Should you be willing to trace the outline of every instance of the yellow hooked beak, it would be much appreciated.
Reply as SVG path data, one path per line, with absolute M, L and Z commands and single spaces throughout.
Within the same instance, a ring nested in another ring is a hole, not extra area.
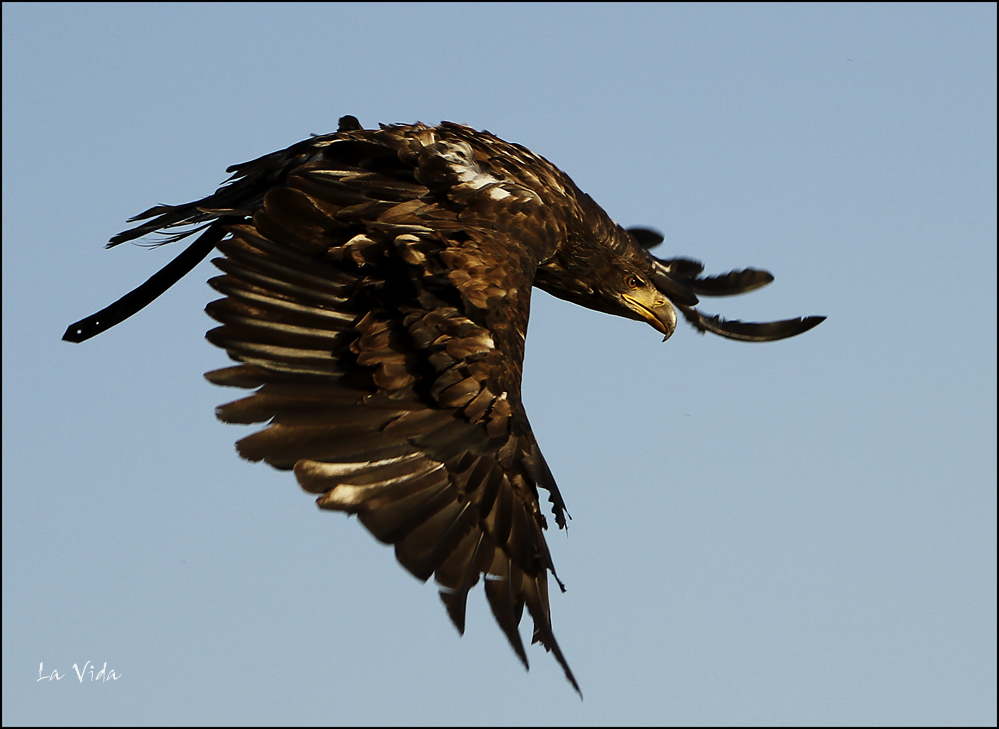
M 669 338 L 676 329 L 677 319 L 676 312 L 670 301 L 659 291 L 651 287 L 646 287 L 621 294 L 623 300 L 630 309 L 664 335 L 664 341 Z

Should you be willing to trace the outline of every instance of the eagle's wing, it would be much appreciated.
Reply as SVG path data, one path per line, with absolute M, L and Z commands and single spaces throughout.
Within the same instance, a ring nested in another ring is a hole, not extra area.
M 294 471 L 302 488 L 319 495 L 318 506 L 355 515 L 381 541 L 394 545 L 399 562 L 422 581 L 434 575 L 451 619 L 463 633 L 467 593 L 481 578 L 494 616 L 525 666 L 528 661 L 517 629 L 525 605 L 534 620 L 534 640 L 553 652 L 575 689 L 580 690 L 552 633 L 546 573 L 555 571 L 543 534 L 546 525 L 537 488 L 547 489 L 558 526 L 565 526 L 564 506 L 519 400 L 522 363 L 535 256 L 523 243 L 468 215 L 469 201 L 459 207 L 433 195 L 409 173 L 398 173 L 399 157 L 373 145 L 346 143 L 339 157 L 329 151 L 290 170 L 283 182 L 270 186 L 253 216 L 233 224 L 232 211 L 213 209 L 210 197 L 197 206 L 220 216 L 230 236 L 216 244 L 224 256 L 213 261 L 225 273 L 209 283 L 226 297 L 208 305 L 207 312 L 221 324 L 207 338 L 242 364 L 205 375 L 215 384 L 257 389 L 253 395 L 218 408 L 219 419 L 235 423 L 268 423 L 266 428 L 238 442 L 240 455 Z

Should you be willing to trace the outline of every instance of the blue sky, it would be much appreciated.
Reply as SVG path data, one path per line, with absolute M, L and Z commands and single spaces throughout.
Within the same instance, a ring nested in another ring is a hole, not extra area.
M 996 5 L 3 5 L 3 724 L 995 724 L 996 720 Z M 753 265 L 773 271 L 776 283 L 748 296 L 707 302 L 707 311 L 749 321 L 821 313 L 830 319 L 802 337 L 763 346 L 729 342 L 682 327 L 666 345 L 652 328 L 534 294 L 523 394 L 536 433 L 573 516 L 568 534 L 549 534 L 553 558 L 569 592 L 551 596 L 555 633 L 586 695 L 580 703 L 551 657 L 534 645 L 526 674 L 494 624 L 479 587 L 470 597 L 466 636 L 458 639 L 431 585 L 418 583 L 355 520 L 317 510 L 290 474 L 239 460 L 232 444 L 247 431 L 215 421 L 213 407 L 235 397 L 201 378 L 229 360 L 205 341 L 208 262 L 139 315 L 82 346 L 59 341 L 66 326 L 131 290 L 178 253 L 174 248 L 101 247 L 130 217 L 156 203 L 186 202 L 215 189 L 226 167 L 333 129 L 343 113 L 365 123 L 455 120 L 525 145 L 562 168 L 620 223 L 661 228 L 665 252 L 700 258 L 713 273 Z M 122 674 L 110 684 L 74 677 L 86 661 Z M 67 677 L 37 682 L 39 663 Z

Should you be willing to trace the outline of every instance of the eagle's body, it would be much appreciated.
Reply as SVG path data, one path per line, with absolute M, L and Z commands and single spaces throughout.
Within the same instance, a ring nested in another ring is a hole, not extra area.
M 697 294 L 739 293 L 769 282 L 769 273 L 747 270 L 704 280 L 696 262 L 653 258 L 645 249 L 658 241 L 648 230 L 624 231 L 552 164 L 522 147 L 456 124 L 391 126 L 366 131 L 351 117 L 343 118 L 339 132 L 317 137 L 234 168 L 234 178 L 210 197 L 184 206 L 157 206 L 136 219 L 154 219 L 112 239 L 112 244 L 197 223 L 208 227 L 198 240 L 168 268 L 108 309 L 71 327 L 65 338 L 81 342 L 145 306 L 215 247 L 225 256 L 214 261 L 225 274 L 209 281 L 225 297 L 208 305 L 208 313 L 220 323 L 207 337 L 241 364 L 206 375 L 215 384 L 255 389 L 254 393 L 217 410 L 224 422 L 268 424 L 237 444 L 242 456 L 294 471 L 302 487 L 317 494 L 319 507 L 353 513 L 381 541 L 394 544 L 398 561 L 421 580 L 434 576 L 451 619 L 462 632 L 467 592 L 485 575 L 485 591 L 495 618 L 526 666 L 518 625 L 525 605 L 534 620 L 534 640 L 553 652 L 573 686 L 579 689 L 552 633 L 546 574 L 556 575 L 543 535 L 547 525 L 538 490 L 544 490 L 559 528 L 565 526 L 564 502 L 534 438 L 521 399 L 521 375 L 532 285 L 590 308 L 647 321 L 668 337 L 676 325 L 675 305 L 696 327 L 734 338 L 765 341 L 795 334 L 819 323 L 817 318 L 756 325 L 706 318 L 694 309 Z

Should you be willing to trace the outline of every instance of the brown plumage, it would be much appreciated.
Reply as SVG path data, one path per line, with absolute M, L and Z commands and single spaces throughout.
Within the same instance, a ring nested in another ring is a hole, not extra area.
M 565 505 L 530 427 L 519 392 L 532 286 L 597 310 L 646 321 L 668 338 L 676 326 L 676 308 L 697 328 L 735 339 L 769 341 L 800 333 L 821 322 L 821 316 L 754 325 L 704 316 L 695 308 L 698 296 L 748 292 L 773 280 L 767 272 L 750 270 L 702 279 L 700 264 L 686 259 L 658 259 L 647 252 L 663 238 L 649 229 L 622 230 L 561 171 L 524 148 L 457 124 L 384 126 L 367 131 L 352 117 L 343 117 L 339 130 L 229 169 L 236 174 L 214 194 L 187 205 L 154 207 L 134 219 L 148 221 L 114 237 L 109 246 L 157 232 L 174 241 L 205 229 L 187 250 L 143 285 L 103 311 L 71 326 L 63 339 L 81 342 L 125 319 L 153 300 L 215 248 L 223 254 L 213 262 L 224 273 L 208 282 L 224 297 L 208 305 L 207 312 L 220 323 L 207 337 L 241 364 L 206 374 L 213 383 L 255 391 L 217 410 L 224 422 L 267 424 L 237 444 L 241 456 L 293 472 L 321 508 L 353 513 L 378 540 L 394 545 L 399 563 L 423 581 L 434 576 L 449 616 L 463 633 L 467 593 L 482 577 L 491 612 L 525 666 L 528 660 L 517 629 L 525 606 L 534 621 L 533 640 L 553 652 L 573 687 L 580 690 L 553 634 L 548 597 L 548 572 L 559 583 L 543 534 L 547 524 L 538 489 L 544 489 L 557 526 L 566 525 Z

